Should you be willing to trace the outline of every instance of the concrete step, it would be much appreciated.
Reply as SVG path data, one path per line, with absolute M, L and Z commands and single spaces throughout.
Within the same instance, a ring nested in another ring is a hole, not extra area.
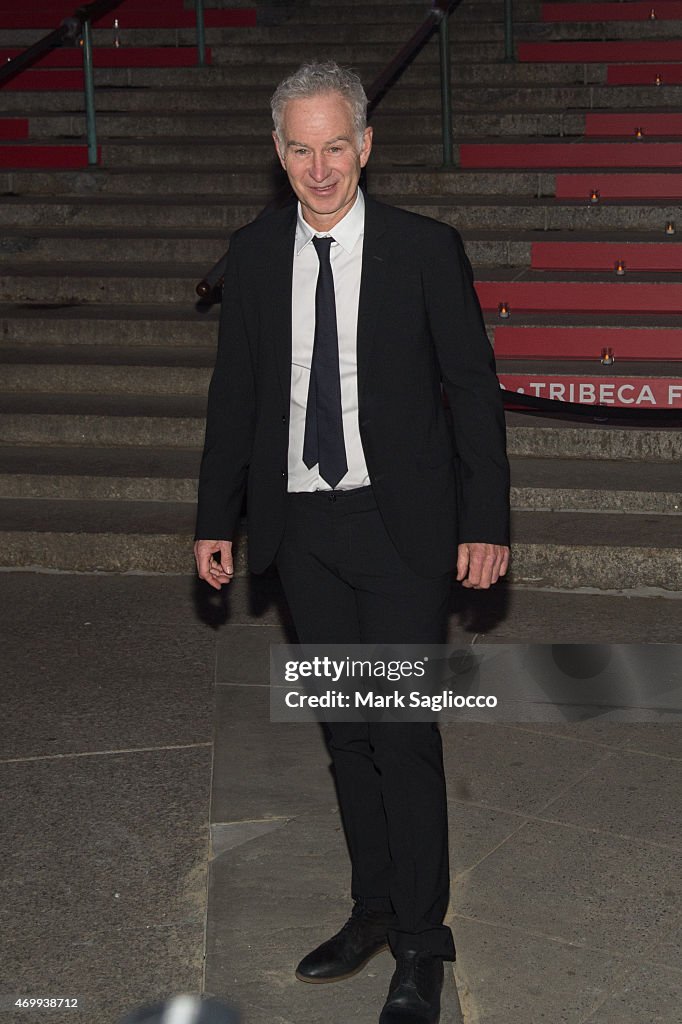
M 218 87 L 241 88 L 248 86 L 272 92 L 281 76 L 298 65 L 295 60 L 289 69 L 279 66 L 274 69 L 266 65 L 214 65 L 204 68 L 95 68 L 95 88 L 127 87 L 140 88 L 205 88 Z M 465 69 L 454 63 L 451 69 L 452 84 L 458 86 L 490 83 L 493 67 L 495 81 L 500 84 L 531 84 L 606 83 L 606 70 L 603 65 L 578 63 L 570 64 L 501 64 L 467 65 Z M 438 65 L 434 62 L 424 62 L 411 65 L 393 88 L 399 90 L 421 85 L 433 84 L 438 75 Z M 354 68 L 367 87 L 382 71 L 382 62 L 375 60 L 365 64 L 355 63 Z
M 386 196 L 376 195 L 401 207 L 440 220 L 466 232 L 486 229 L 557 232 L 578 231 L 582 232 L 637 231 L 663 232 L 668 221 L 673 220 L 682 223 L 682 209 L 671 202 L 651 200 L 644 205 L 633 201 L 616 201 L 594 205 L 582 202 L 560 201 L 544 197 L 531 200 L 520 197 L 434 197 Z
M 269 167 L 278 167 L 272 143 L 268 137 L 248 139 L 238 136 L 232 138 L 216 136 L 212 138 L 198 137 L 190 141 L 173 141 L 166 138 L 152 138 L 142 141 L 132 139 L 106 141 L 102 148 L 102 164 L 105 169 L 129 168 L 153 170 L 162 165 L 166 170 L 193 161 L 197 169 L 220 167 L 221 174 L 228 170 L 233 171 L 255 166 L 261 174 Z M 413 142 L 398 142 L 383 138 L 372 155 L 372 166 L 385 167 L 406 165 L 428 167 L 439 166 L 442 161 L 442 139 L 435 136 L 421 136 Z M 506 126 L 507 120 L 503 115 L 499 122 L 501 130 Z M 476 115 L 462 115 L 475 123 L 478 119 Z M 557 116 L 561 123 L 562 115 Z
M 25 228 L 6 228 L 0 241 L 0 257 L 15 264 L 19 261 L 106 262 L 150 261 L 154 263 L 193 263 L 208 268 L 221 256 L 227 247 L 227 233 L 223 231 L 170 230 L 166 232 L 149 229 L 146 233 L 113 229 L 87 230 L 82 231 L 34 226 Z
M 494 229 L 500 231 L 579 231 L 583 232 L 632 231 L 663 232 L 668 221 L 682 222 L 682 209 L 669 201 L 651 200 L 644 204 L 626 200 L 592 204 L 567 200 L 560 201 L 547 197 L 534 198 L 519 196 L 447 196 L 383 194 L 373 190 L 375 197 L 412 211 L 441 220 L 465 232 Z M 270 197 L 265 195 L 249 204 L 239 201 L 184 197 L 157 198 L 121 196 L 74 197 L 62 195 L 27 199 L 7 198 L 0 206 L 0 225 L 12 227 L 33 227 L 46 222 L 54 226 L 90 229 L 120 227 L 124 230 L 138 228 L 224 229 L 226 234 L 254 219 Z M 153 303 L 155 296 L 150 294 L 145 301 Z
M 119 104 L 114 99 L 101 103 L 98 114 L 98 138 L 103 144 L 123 138 L 151 139 L 173 135 L 204 138 L 219 131 L 219 137 L 240 135 L 262 141 L 269 138 L 272 127 L 267 104 L 250 112 L 232 110 L 218 91 L 207 89 L 178 95 L 169 90 L 156 90 L 153 103 L 149 93 L 133 94 L 120 91 L 125 97 Z M 581 131 L 584 124 L 583 110 L 651 110 L 653 90 L 646 86 L 561 85 L 502 86 L 453 87 L 452 104 L 455 129 L 459 130 L 457 117 L 482 112 L 507 114 L 530 112 L 564 118 L 557 123 L 569 134 Z M 85 133 L 84 107 L 81 93 L 57 93 L 40 103 L 40 94 L 8 94 L 0 98 L 0 116 L 29 116 L 31 137 L 41 140 L 58 137 L 83 139 Z M 440 131 L 440 93 L 426 86 L 394 95 L 381 104 L 373 115 L 372 122 L 382 138 L 405 144 L 414 136 L 433 135 Z M 682 106 L 682 84 L 668 86 L 660 95 L 660 110 L 679 110 Z
M 0 277 L 0 302 L 38 303 L 139 302 L 175 302 L 187 304 L 196 302 L 195 286 L 207 270 L 206 264 L 117 264 L 91 264 L 81 263 L 60 265 L 60 273 L 56 274 L 53 264 L 25 263 L 3 268 Z
M 0 445 L 44 445 L 115 446 L 181 448 L 200 446 L 203 442 L 206 395 L 178 395 L 14 394 L 4 393 L 0 416 Z M 511 455 L 547 457 L 673 461 L 682 457 L 682 432 L 663 425 L 652 426 L 644 413 L 636 423 L 603 424 L 596 410 L 595 418 L 581 417 L 580 421 L 549 419 L 521 413 L 508 413 L 508 442 Z
M 4 394 L 0 416 L 0 443 L 12 445 L 62 445 L 156 447 L 199 447 L 203 442 L 206 396 L 117 395 L 59 394 L 44 395 L 22 394 Z
M 139 347 L 159 348 L 202 346 L 216 343 L 219 305 L 199 312 L 192 305 L 144 304 L 127 305 L 122 303 L 77 305 L 48 303 L 43 305 L 0 305 L 0 336 L 4 345 L 32 347 L 61 346 L 125 346 L 127 351 Z
M 315 24 L 360 22 L 379 23 L 382 19 L 388 22 L 399 21 L 414 27 L 423 21 L 428 11 L 426 4 L 413 2 L 383 5 L 375 3 L 361 4 L 344 0 L 342 5 L 337 5 L 307 3 L 304 8 L 292 6 L 288 15 L 284 14 L 281 20 L 281 24 L 298 23 Z M 451 24 L 454 32 L 471 21 L 494 23 L 499 22 L 503 16 L 503 7 L 499 5 L 468 3 L 464 8 L 456 9 L 451 16 Z M 517 22 L 537 21 L 540 15 L 540 4 L 535 2 L 525 3 L 517 1 L 514 6 L 514 17 Z
M 194 503 L 78 501 L 49 501 L 49 517 L 41 500 L 1 499 L 0 504 L 0 563 L 6 566 L 33 566 L 80 571 L 192 572 L 191 546 L 194 515 Z M 516 512 L 513 516 L 514 558 L 511 581 L 569 588 L 588 586 L 600 589 L 633 589 L 645 587 L 673 590 L 682 586 L 682 522 L 679 517 L 648 515 L 631 516 L 583 513 Z M 245 574 L 243 542 L 236 568 L 238 575 Z
M 20 198 L 49 197 L 72 188 L 89 199 L 94 196 L 117 196 L 124 202 L 130 197 L 219 197 L 223 200 L 248 201 L 252 198 L 263 203 L 286 185 L 286 178 L 280 166 L 272 160 L 269 168 L 229 170 L 217 163 L 213 166 L 165 166 L 110 168 L 88 171 L 15 171 L 0 175 L 0 189 L 6 183 L 5 193 Z M 367 181 L 371 193 L 408 195 L 484 195 L 553 196 L 555 191 L 555 174 L 536 171 L 471 169 L 434 170 L 423 165 L 406 163 L 402 165 L 378 163 L 368 170 Z
M 512 486 L 511 499 L 512 507 L 517 510 L 616 512 L 639 514 L 664 514 L 679 515 L 682 508 L 682 491 L 675 466 L 671 463 L 623 462 L 613 460 L 545 459 L 514 457 L 510 460 Z
M 549 313 L 576 310 L 585 312 L 673 314 L 679 310 L 682 299 L 682 286 L 676 273 L 651 275 L 645 273 L 627 272 L 622 278 L 613 273 L 520 270 L 517 266 L 490 269 L 480 268 L 476 287 L 483 310 L 496 311 L 500 303 L 506 303 L 513 313 L 521 311 Z M 208 270 L 207 263 L 98 262 L 62 262 L 56 275 L 53 262 L 20 261 L 13 264 L 6 264 L 0 277 L 0 301 L 7 303 L 109 303 L 164 302 L 194 303 L 196 299 L 194 288 Z
M 624 258 L 627 269 L 676 270 L 682 262 L 682 247 L 679 243 L 661 240 L 669 237 L 660 232 L 583 232 L 505 232 L 501 229 L 464 232 L 465 246 L 473 266 L 551 269 L 571 269 L 579 267 L 611 272 L 617 258 Z M 32 226 L 5 228 L 0 243 L 0 254 L 13 263 L 38 261 L 124 263 L 134 261 L 202 264 L 206 268 L 212 265 L 227 248 L 228 240 L 226 231 L 179 229 L 129 229 L 103 228 L 97 230 Z
M 248 132 L 246 114 L 253 118 L 250 134 L 263 125 L 265 131 L 270 127 L 269 102 L 272 88 L 257 89 L 210 85 L 202 88 L 188 86 L 180 91 L 171 87 L 115 87 L 97 90 L 96 103 L 98 115 L 129 112 L 145 113 L 153 126 L 155 116 L 172 112 L 195 112 L 207 118 L 212 111 L 220 115 L 220 124 L 228 133 Z M 495 80 L 495 65 L 488 65 L 489 78 L 474 85 L 454 82 L 452 92 L 453 109 L 474 110 L 494 104 L 506 109 L 549 111 L 567 107 L 587 107 L 595 105 L 598 97 L 603 96 L 606 106 L 616 90 L 628 90 L 637 95 L 646 95 L 651 103 L 650 89 L 645 86 L 610 86 L 578 82 L 558 83 L 513 81 L 503 85 Z M 51 112 L 80 113 L 84 111 L 83 89 L 49 91 L 5 92 L 0 93 L 0 108 L 4 114 L 30 116 L 31 139 L 40 122 L 36 119 Z M 434 64 L 434 74 L 421 85 L 404 83 L 386 96 L 372 116 L 375 123 L 387 112 L 438 109 L 440 101 L 439 78 Z M 678 87 L 671 85 L 664 90 L 667 97 Z M 100 134 L 106 138 L 107 118 Z
M 679 462 L 682 455 L 682 431 L 662 424 L 654 426 L 643 416 L 639 426 L 631 422 L 626 424 L 617 422 L 607 425 L 599 421 L 599 416 L 574 418 L 547 417 L 533 413 L 507 412 L 508 451 L 510 455 L 546 459 L 593 459 L 639 461 Z
M 28 350 L 23 346 L 14 347 L 4 346 L 0 349 L 3 389 L 6 393 L 25 394 L 57 393 L 113 395 L 117 394 L 156 395 L 206 395 L 215 358 L 215 340 L 211 339 L 209 344 L 199 347 L 168 347 L 83 345 L 71 346 L 35 346 Z
M 148 227 L 216 229 L 221 227 L 228 233 L 254 219 L 271 197 L 267 194 L 248 203 L 242 201 L 207 202 L 205 198 L 184 197 L 180 203 L 173 195 L 160 200 L 155 197 L 54 195 L 31 199 L 6 198 L 0 206 L 0 224 L 12 226 L 35 226 L 46 222 L 53 226 L 83 227 L 88 229 L 117 227 L 128 228 Z
M 232 34 L 235 48 L 242 41 L 246 47 L 279 43 L 283 45 L 297 44 L 332 47 L 356 44 L 361 38 L 363 44 L 373 42 L 382 45 L 405 43 L 422 22 L 424 15 L 407 23 L 403 21 L 398 23 L 379 21 L 347 22 L 329 20 L 323 23 L 312 23 L 303 10 L 295 22 L 274 26 L 250 28 Z M 515 38 L 519 41 L 543 42 L 577 40 L 634 40 L 673 39 L 679 36 L 681 28 L 680 21 L 650 20 L 628 22 L 603 22 L 597 21 L 558 23 L 523 21 L 515 26 Z M 485 45 L 504 40 L 504 21 L 478 21 L 475 7 L 468 6 L 465 17 L 453 18 L 450 25 L 451 46 L 456 53 L 459 44 L 464 41 Z M 220 64 L 219 54 L 223 49 L 219 43 L 219 30 L 211 30 L 218 50 L 214 59 Z
M 200 399 L 206 396 L 215 355 L 215 342 L 201 348 L 187 349 L 174 346 L 167 348 L 88 346 L 6 347 L 1 352 L 3 392 L 7 395 L 36 397 L 55 394 L 93 396 L 194 396 Z M 524 392 L 574 401 L 600 401 L 643 409 L 679 407 L 682 390 L 680 383 L 680 362 L 628 361 L 619 355 L 617 366 L 601 366 L 596 355 L 590 360 L 568 360 L 551 356 L 550 351 L 537 356 L 516 354 L 506 355 L 498 351 L 497 367 L 501 383 L 507 388 L 516 388 L 519 380 L 531 382 L 523 385 Z M 554 384 L 576 381 L 574 392 L 582 385 L 579 399 Z
M 221 256 L 227 247 L 226 232 L 207 232 L 203 235 L 190 229 L 164 232 L 149 229 L 146 233 L 111 229 L 96 232 L 62 229 L 6 228 L 0 241 L 0 255 L 14 264 L 21 262 L 45 261 L 72 262 L 85 261 L 110 262 L 148 261 L 159 262 L 200 263 L 207 269 Z M 524 266 L 530 266 L 531 243 L 497 236 L 489 238 L 467 238 L 466 245 L 469 256 L 474 264 Z
M 0 447 L 0 498 L 29 498 L 110 501 L 195 501 L 200 449 L 139 449 L 60 447 L 8 447 Z M 511 504 L 515 510 L 618 512 L 638 514 L 679 514 L 682 498 L 672 464 L 634 463 L 581 460 L 552 460 L 513 458 L 511 462 L 512 478 Z
M 0 447 L 0 498 L 31 498 L 96 501 L 116 501 L 193 502 L 196 498 L 196 485 L 201 449 L 140 449 L 63 447 L 58 448 L 22 447 Z
M 0 358 L 2 366 L 3 388 L 6 392 L 22 394 L 61 393 L 163 395 L 206 395 L 215 356 L 215 344 L 196 349 L 134 347 L 130 350 L 99 345 L 95 346 L 51 346 L 44 348 L 32 348 L 29 354 L 23 347 L 3 349 Z

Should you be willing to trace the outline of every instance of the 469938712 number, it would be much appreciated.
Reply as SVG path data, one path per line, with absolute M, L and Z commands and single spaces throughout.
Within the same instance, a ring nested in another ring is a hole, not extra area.
M 76 998 L 62 997 L 28 997 L 20 996 L 14 1000 L 13 1004 L 15 1008 L 28 1009 L 77 1009 L 80 1001 Z

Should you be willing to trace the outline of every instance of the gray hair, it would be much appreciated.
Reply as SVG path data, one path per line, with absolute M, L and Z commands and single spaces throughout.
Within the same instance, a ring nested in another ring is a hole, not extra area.
M 285 106 L 290 100 L 331 93 L 340 93 L 350 106 L 353 124 L 357 139 L 358 149 L 362 144 L 362 139 L 367 123 L 367 97 L 359 77 L 354 71 L 340 67 L 334 60 L 325 62 L 313 62 L 303 65 L 279 84 L 271 99 L 271 105 L 274 129 L 278 140 L 282 149 L 287 144 L 283 132 Z

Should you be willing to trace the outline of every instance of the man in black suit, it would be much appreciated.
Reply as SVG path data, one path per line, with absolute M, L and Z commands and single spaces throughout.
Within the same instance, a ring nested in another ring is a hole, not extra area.
M 447 225 L 372 201 L 357 186 L 372 147 L 372 129 L 366 126 L 366 97 L 357 76 L 331 63 L 306 65 L 279 85 L 272 102 L 275 146 L 299 203 L 253 222 L 232 236 L 226 272 L 217 361 L 210 388 L 205 447 L 201 470 L 195 552 L 199 576 L 218 589 L 233 578 L 232 543 L 246 490 L 250 568 L 257 573 L 276 563 L 301 643 L 444 643 L 452 572 L 466 587 L 487 588 L 506 572 L 508 561 L 508 477 L 501 396 L 468 262 L 459 235 Z M 301 960 L 296 977 L 311 983 L 338 981 L 359 971 L 372 956 L 389 945 L 398 962 L 379 1024 L 437 1024 L 444 962 L 456 957 L 450 929 L 443 924 L 449 893 L 446 801 L 440 737 L 435 723 L 329 723 L 329 743 L 352 866 L 353 914 L 340 931 Z M 443 389 L 449 402 L 450 421 L 442 400 Z

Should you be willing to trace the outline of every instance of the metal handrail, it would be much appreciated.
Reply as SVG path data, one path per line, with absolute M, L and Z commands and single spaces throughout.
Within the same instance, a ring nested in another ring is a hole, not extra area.
M 98 151 L 96 129 L 95 96 L 93 61 L 93 49 L 91 23 L 120 6 L 126 0 L 95 0 L 95 2 L 79 7 L 72 16 L 63 20 L 60 26 L 11 60 L 0 71 L 0 86 L 27 68 L 31 66 L 45 54 L 53 49 L 66 44 L 74 45 L 82 35 L 83 50 L 84 92 L 89 166 L 96 165 L 98 161 Z
M 443 149 L 443 167 L 453 166 L 452 149 L 452 128 L 450 86 L 450 60 L 448 27 L 449 17 L 463 0 L 432 0 L 431 10 L 414 34 L 371 84 L 366 91 L 368 102 L 368 119 L 372 115 L 379 103 L 400 78 L 437 30 L 440 35 L 441 97 Z M 226 266 L 227 252 L 213 266 L 196 287 L 196 294 L 206 302 L 218 299 L 222 288 Z M 259 217 L 280 207 L 293 197 L 288 181 L 270 203 L 260 212 Z
M 22 71 L 31 66 L 46 53 L 53 49 L 66 44 L 74 45 L 81 35 L 85 24 L 98 19 L 121 5 L 126 0 L 95 0 L 95 2 L 79 7 L 73 15 L 63 20 L 60 26 L 29 47 L 0 68 L 0 86 Z
M 0 67 L 0 86 L 37 62 L 46 53 L 65 44 L 75 45 L 82 37 L 85 107 L 89 165 L 96 165 L 98 161 L 95 102 L 92 27 L 93 22 L 121 6 L 126 0 L 95 0 L 95 2 L 81 6 L 57 28 Z M 204 67 L 206 63 L 205 25 L 203 0 L 195 0 L 197 27 L 198 66 Z

